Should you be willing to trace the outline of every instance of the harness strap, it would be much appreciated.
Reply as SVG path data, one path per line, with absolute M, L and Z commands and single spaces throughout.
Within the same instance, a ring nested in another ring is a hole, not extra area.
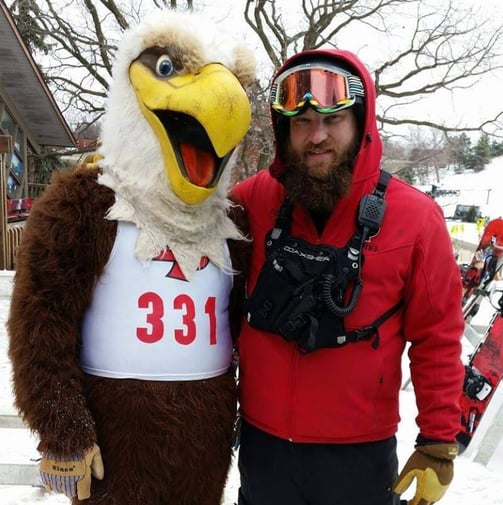
M 377 349 L 380 342 L 378 328 L 393 315 L 404 305 L 404 301 L 401 300 L 385 312 L 372 323 L 370 325 L 351 331 L 345 333 L 341 335 L 317 335 L 318 325 L 318 321 L 310 316 L 310 324 L 308 337 L 301 347 L 301 351 L 310 352 L 318 348 L 333 348 L 340 347 L 348 343 L 355 343 L 375 337 L 372 343 L 372 348 Z
M 274 227 L 271 231 L 265 242 L 266 250 L 266 256 L 267 256 L 278 247 L 279 244 L 282 237 L 290 233 L 291 217 L 292 209 L 293 205 L 288 198 L 285 198 L 281 206 L 276 219 Z
M 374 193 L 378 196 L 384 199 L 384 195 L 386 191 L 388 183 L 392 176 L 390 173 L 383 170 L 381 170 L 380 176 L 377 184 L 374 190 Z
M 290 233 L 291 222 L 291 218 L 293 206 L 292 202 L 286 196 L 277 215 L 274 227 L 266 239 L 266 256 L 278 246 L 282 237 Z M 376 197 L 380 200 L 384 200 L 384 196 L 389 182 L 392 177 L 391 174 L 381 169 L 377 184 L 373 191 L 372 196 Z M 359 222 L 358 229 L 348 242 L 347 247 L 361 252 L 363 243 L 367 237 L 364 230 L 367 226 Z M 373 215 L 376 209 L 371 209 L 371 220 L 378 219 L 371 224 L 378 230 L 382 216 Z
M 371 324 L 356 330 L 345 332 L 342 321 L 354 308 L 358 300 L 363 284 L 361 280 L 361 272 L 363 257 L 363 243 L 380 229 L 385 209 L 384 196 L 392 174 L 381 170 L 378 181 L 372 193 L 364 196 L 360 202 L 357 220 L 358 224 L 357 229 L 344 248 L 340 249 L 332 248 L 337 256 L 338 273 L 334 274 L 325 274 L 320 301 L 323 302 L 331 318 L 335 318 L 340 329 L 335 331 L 318 331 L 319 325 L 324 324 L 322 319 L 318 320 L 309 308 L 302 307 L 307 303 L 308 307 L 313 305 L 313 292 L 308 295 L 303 291 L 292 317 L 285 322 L 290 327 L 278 333 L 288 340 L 296 337 L 296 327 L 301 328 L 307 324 L 308 328 L 307 340 L 300 346 L 307 352 L 323 347 L 338 347 L 350 342 L 358 342 L 376 336 L 371 346 L 376 349 L 379 345 L 379 337 L 378 328 L 404 305 L 402 300 L 386 311 Z M 282 203 L 273 227 L 268 234 L 265 241 L 266 258 L 270 258 L 271 254 L 281 246 L 284 239 L 290 235 L 293 206 L 292 202 L 286 197 Z M 296 263 L 288 264 L 288 273 L 300 282 L 305 277 Z M 351 282 L 353 283 L 347 305 L 341 302 L 343 292 L 347 290 Z M 336 293 L 336 299 L 333 298 L 333 289 Z M 305 289 L 305 283 L 298 287 Z
M 337 342 L 342 345 L 348 342 L 356 342 L 368 339 L 375 335 L 375 339 L 371 346 L 376 350 L 379 345 L 379 337 L 378 328 L 402 307 L 405 301 L 401 300 L 385 312 L 370 325 L 347 333 L 347 334 L 341 337 L 337 337 Z

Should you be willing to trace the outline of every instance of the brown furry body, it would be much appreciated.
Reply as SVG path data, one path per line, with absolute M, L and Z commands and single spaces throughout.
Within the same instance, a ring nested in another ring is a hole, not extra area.
M 34 206 L 18 254 L 14 289 L 8 326 L 16 403 L 26 422 L 40 437 L 40 451 L 62 457 L 81 452 L 97 443 L 101 448 L 105 470 L 105 480 L 93 480 L 91 498 L 82 503 L 90 505 L 216 505 L 220 502 L 232 456 L 231 446 L 236 410 L 236 386 L 232 372 L 212 379 L 183 382 L 164 382 L 108 379 L 86 375 L 79 369 L 80 327 L 83 316 L 91 300 L 96 280 L 103 271 L 115 239 L 116 223 L 103 217 L 114 201 L 113 191 L 96 183 L 97 170 L 81 170 L 58 176 Z M 235 328 L 240 315 L 235 309 L 236 318 L 230 325 Z M 234 284 L 238 290 L 242 285 L 238 278 Z M 231 312 L 238 302 L 231 301 Z M 233 266 L 239 269 L 245 262 Z

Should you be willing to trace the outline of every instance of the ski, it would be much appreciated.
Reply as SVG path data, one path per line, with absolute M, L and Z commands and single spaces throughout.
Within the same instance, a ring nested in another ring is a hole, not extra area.
M 462 307 L 465 324 L 464 336 L 470 341 L 478 345 L 479 337 L 471 338 L 471 333 L 475 334 L 469 323 L 477 313 L 483 299 L 490 296 L 490 289 L 492 281 L 496 279 L 502 270 L 503 264 L 503 218 L 496 218 L 487 223 L 472 258 L 470 263 L 464 263 L 459 265 L 463 288 Z M 406 390 L 412 382 L 409 376 L 404 382 L 401 389 Z
M 497 218 L 488 222 L 477 246 L 472 259 L 469 264 L 461 264 L 460 269 L 463 288 L 463 296 L 462 301 L 465 320 L 468 320 L 476 314 L 482 297 L 486 294 L 490 284 L 498 275 L 501 270 L 503 262 L 503 218 Z
M 460 446 L 460 454 L 468 447 L 495 391 L 503 376 L 503 291 L 498 291 L 499 295 L 498 305 L 485 334 L 471 355 L 468 363 L 465 367 L 465 377 L 463 391 L 460 401 L 462 411 L 461 418 L 462 429 L 457 436 L 457 440 Z

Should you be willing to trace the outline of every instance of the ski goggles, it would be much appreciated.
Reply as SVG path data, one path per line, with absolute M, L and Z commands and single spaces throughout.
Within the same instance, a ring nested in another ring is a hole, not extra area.
M 357 97 L 364 97 L 364 88 L 360 78 L 330 64 L 318 63 L 307 63 L 298 65 L 288 69 L 275 78 L 271 87 L 270 98 L 271 107 L 276 111 L 287 117 L 294 116 L 302 112 L 308 103 L 319 113 L 328 114 L 353 106 Z

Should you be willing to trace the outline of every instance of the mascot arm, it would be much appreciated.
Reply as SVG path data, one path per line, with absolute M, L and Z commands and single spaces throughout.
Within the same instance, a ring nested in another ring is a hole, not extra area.
M 40 452 L 69 457 L 92 447 L 96 441 L 94 422 L 83 396 L 82 372 L 79 367 L 80 325 L 84 312 L 90 301 L 95 279 L 105 264 L 115 236 L 115 223 L 103 219 L 104 214 L 114 199 L 113 192 L 96 184 L 97 171 L 76 171 L 57 174 L 52 183 L 35 203 L 25 228 L 23 238 L 16 257 L 16 272 L 10 311 L 7 325 L 9 336 L 9 351 L 13 372 L 13 383 L 16 405 L 27 424 L 40 436 Z
M 230 326 L 233 339 L 236 342 L 240 330 L 243 313 L 243 304 L 246 293 L 246 284 L 251 255 L 251 240 L 228 240 L 233 269 L 237 272 L 233 281 L 233 286 L 230 297 L 229 308 Z M 234 204 L 230 209 L 229 216 L 237 226 L 245 237 L 249 237 L 249 229 L 247 215 L 245 209 L 234 202 Z

